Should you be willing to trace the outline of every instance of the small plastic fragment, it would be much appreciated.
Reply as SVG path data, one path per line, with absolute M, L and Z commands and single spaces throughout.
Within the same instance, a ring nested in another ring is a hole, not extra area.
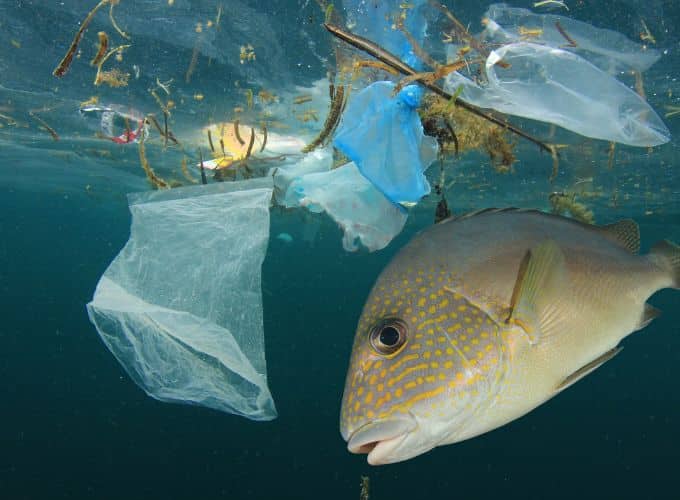
M 138 142 L 142 136 L 148 135 L 148 127 L 144 122 L 144 115 L 139 111 L 131 107 L 115 104 L 102 105 L 94 104 L 87 104 L 80 107 L 79 112 L 81 116 L 89 122 L 89 126 L 94 129 L 104 137 L 118 144 L 133 144 Z
M 104 342 L 130 376 L 147 394 L 161 401 L 195 404 L 257 420 L 267 420 L 277 417 L 274 403 L 267 385 L 264 345 L 261 287 L 261 267 L 267 247 L 269 228 L 269 206 L 272 193 L 271 178 L 254 181 L 216 184 L 130 195 L 132 222 L 130 239 L 100 279 L 92 301 L 87 306 L 90 319 Z

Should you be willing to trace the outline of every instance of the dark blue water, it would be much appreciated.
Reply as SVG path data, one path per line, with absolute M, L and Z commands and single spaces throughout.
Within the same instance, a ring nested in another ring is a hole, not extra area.
M 670 498 L 677 496 L 676 471 L 679 458 L 680 398 L 676 383 L 680 354 L 677 292 L 661 292 L 651 302 L 665 313 L 648 328 L 624 340 L 624 352 L 596 372 L 524 418 L 471 441 L 444 447 L 405 463 L 376 468 L 368 467 L 363 456 L 349 455 L 336 425 L 354 324 L 373 280 L 394 249 L 374 254 L 344 255 L 337 230 L 325 223 L 315 247 L 270 245 L 264 269 L 265 325 L 269 378 L 280 416 L 272 422 L 258 423 L 200 408 L 159 403 L 145 396 L 129 379 L 98 338 L 84 311 L 97 279 L 128 237 L 129 219 L 123 203 L 102 207 L 83 197 L 6 192 L 2 198 L 2 280 L 3 326 L 0 330 L 2 397 L 0 480 L 4 498 L 358 498 L 360 475 L 371 477 L 372 498 L 491 498 L 501 494 L 513 498 Z M 645 244 L 679 230 L 677 217 L 641 225 Z M 274 214 L 273 227 L 287 228 L 291 221 Z
M 297 212 L 272 211 L 271 233 L 289 232 L 296 238 L 291 245 L 272 238 L 263 269 L 264 318 L 268 379 L 280 416 L 272 422 L 256 422 L 202 408 L 161 403 L 148 397 L 131 381 L 100 340 L 85 311 L 97 281 L 129 236 L 130 219 L 125 193 L 147 188 L 134 151 L 112 148 L 112 156 L 99 157 L 68 132 L 73 115 L 56 115 L 51 120 L 68 133 L 56 147 L 36 126 L 0 129 L 0 409 L 0 499 L 99 498 L 358 499 L 361 475 L 370 477 L 372 499 L 593 498 L 679 498 L 680 430 L 680 293 L 666 289 L 650 301 L 664 313 L 648 327 L 624 340 L 624 351 L 591 375 L 521 419 L 473 440 L 440 448 L 408 462 L 375 468 L 367 465 L 365 456 L 349 455 L 338 429 L 339 408 L 355 325 L 373 281 L 395 252 L 417 231 L 432 223 L 433 201 L 414 211 L 403 233 L 384 251 L 349 254 L 341 250 L 341 231 L 323 215 L 314 241 L 303 241 L 301 228 L 311 221 Z M 677 172 L 677 139 L 652 152 L 620 147 L 615 171 L 606 170 L 607 144 L 585 143 L 591 162 L 565 157 L 561 176 L 554 187 L 547 182 L 551 161 L 526 148 L 515 176 L 501 177 L 474 155 L 451 167 L 458 180 L 449 197 L 455 211 L 512 204 L 547 207 L 547 193 L 590 175 L 607 193 L 592 201 L 599 223 L 632 216 L 640 223 L 644 249 L 663 237 L 680 242 L 680 189 Z M 244 2 L 224 14 L 228 24 L 215 46 L 235 50 L 250 37 L 272 35 L 268 64 L 242 71 L 214 54 L 215 66 L 200 65 L 195 82 L 179 91 L 187 100 L 200 89 L 211 106 L 178 110 L 185 121 L 219 114 L 232 105 L 234 77 L 270 85 L 308 82 L 326 73 L 312 50 L 323 53 L 330 45 L 319 25 L 322 15 L 314 2 Z M 63 13 L 58 3 L 0 1 L 0 11 L 11 12 L 14 21 L 4 26 L 0 106 L 24 109 L 51 101 L 54 83 L 50 73 L 87 7 L 69 1 Z M 660 112 L 680 94 L 677 25 L 680 7 L 671 2 L 569 2 L 577 17 L 621 30 L 633 39 L 641 12 L 669 54 L 646 81 L 650 100 Z M 174 46 L 155 32 L 146 38 L 138 28 L 136 38 L 149 42 L 137 60 L 166 69 L 177 62 L 172 75 L 181 80 L 191 55 L 193 39 Z M 76 75 L 55 94 L 75 102 L 93 94 L 88 78 Z M 145 88 L 153 79 L 146 77 L 122 92 L 129 101 L 154 105 Z M 214 15 L 217 2 L 177 2 L 184 10 Z M 459 17 L 470 18 L 485 10 L 474 2 L 459 2 Z M 11 38 L 34 50 L 28 59 L 8 49 Z M 179 160 L 158 150 L 149 151 L 154 164 Z M 121 24 L 134 26 L 134 16 L 125 13 L 121 3 Z M 32 89 L 29 95 L 7 91 L 5 87 Z M 619 193 L 616 205 L 610 201 L 613 190 Z M 59 48 L 50 47 L 59 35 Z

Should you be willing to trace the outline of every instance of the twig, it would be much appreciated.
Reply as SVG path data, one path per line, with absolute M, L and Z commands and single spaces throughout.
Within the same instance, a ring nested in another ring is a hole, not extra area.
M 205 168 L 204 168 L 202 151 L 199 147 L 200 168 L 201 178 L 202 185 L 206 185 L 207 183 L 207 179 L 205 173 Z
M 262 129 L 263 127 L 263 142 L 261 147 L 260 152 L 263 152 L 266 146 L 267 142 L 267 138 L 268 138 L 266 125 L 263 124 Z
M 241 137 L 239 131 L 239 120 L 235 120 L 234 124 L 233 128 L 234 127 L 235 136 L 238 141 L 241 144 L 239 145 L 243 145 L 246 143 L 245 142 Z
M 40 117 L 30 112 L 30 116 L 35 120 L 50 134 L 54 141 L 59 141 L 59 136 L 55 130 L 50 126 Z
M 119 3 L 119 0 L 112 0 L 110 3 L 110 7 L 109 16 L 111 23 L 115 30 L 124 38 L 130 40 L 130 36 L 125 33 L 118 25 L 113 16 L 113 9 L 115 5 Z
M 337 37 L 349 44 L 371 55 L 382 62 L 392 67 L 405 75 L 415 75 L 417 72 L 398 58 L 367 39 L 343 30 L 335 25 L 324 24 L 327 30 Z M 419 84 L 427 88 L 436 94 L 448 100 L 453 99 L 454 104 L 488 121 L 506 129 L 523 138 L 535 144 L 545 151 L 552 153 L 551 148 L 545 143 L 507 122 L 493 116 L 449 93 L 433 83 L 418 80 Z
M 337 125 L 345 103 L 345 86 L 340 86 L 336 88 L 335 93 L 331 102 L 330 109 L 322 129 L 317 137 L 310 143 L 302 149 L 302 153 L 308 153 L 314 150 L 328 138 Z
M 102 31 L 98 33 L 99 43 L 99 47 L 97 53 L 90 63 L 91 66 L 97 66 L 104 56 L 108 47 L 108 35 Z
M 97 11 L 103 6 L 107 4 L 111 0 L 101 0 L 89 13 L 83 21 L 70 46 L 64 57 L 53 72 L 53 75 L 57 77 L 61 77 L 66 74 L 71 64 L 79 43 L 84 33 Z

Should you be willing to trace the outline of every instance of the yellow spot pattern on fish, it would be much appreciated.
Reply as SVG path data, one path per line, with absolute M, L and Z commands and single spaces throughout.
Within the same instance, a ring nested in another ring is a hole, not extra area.
M 467 405 L 474 404 L 475 395 L 503 379 L 506 354 L 497 322 L 460 292 L 454 280 L 444 270 L 426 269 L 413 269 L 375 288 L 364 309 L 359 325 L 365 337 L 358 337 L 363 361 L 359 368 L 350 367 L 351 390 L 346 390 L 342 418 L 352 428 L 373 417 L 387 418 L 393 414 L 412 412 L 417 405 L 422 415 L 436 408 L 439 412 L 461 410 Z M 371 346 L 369 339 L 371 329 L 388 317 L 400 318 L 407 323 L 407 349 L 398 352 L 394 357 L 382 356 Z

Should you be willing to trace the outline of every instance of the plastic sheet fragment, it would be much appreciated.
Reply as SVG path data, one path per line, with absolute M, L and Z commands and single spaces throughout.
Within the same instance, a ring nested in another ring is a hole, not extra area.
M 272 195 L 271 177 L 252 181 L 175 189 L 130 196 L 132 219 L 130 239 L 100 279 L 92 301 L 87 306 L 90 319 L 104 342 L 134 381 L 151 396 L 162 401 L 196 404 L 258 420 L 273 419 L 277 414 L 266 380 L 261 289 L 261 268 L 269 237 L 269 207 Z
M 422 125 L 416 109 L 420 101 L 421 89 L 415 86 L 408 86 L 395 96 L 392 95 L 395 87 L 393 82 L 381 81 L 372 84 L 353 97 L 345 111 L 333 144 L 355 163 L 361 173 L 393 203 L 414 203 L 430 192 L 430 186 L 424 175 L 425 169 L 436 159 L 438 148 L 436 139 L 424 135 Z
M 315 213 L 325 212 L 344 230 L 343 247 L 348 251 L 358 250 L 358 243 L 362 244 L 370 251 L 382 249 L 402 230 L 408 215 L 406 210 L 392 203 L 366 179 L 361 174 L 352 162 L 339 168 L 324 172 L 310 173 L 292 180 L 284 199 L 297 201 L 298 205 L 306 208 Z
M 305 155 L 297 161 L 273 167 L 269 172 L 269 176 L 273 178 L 275 199 L 278 204 L 287 208 L 291 208 L 299 206 L 299 202 L 298 198 L 293 191 L 288 189 L 292 182 L 302 178 L 306 175 L 312 173 L 325 172 L 331 170 L 332 160 L 332 154 L 329 148 L 319 148 Z
M 556 124 L 584 136 L 636 146 L 646 147 L 660 145 L 670 140 L 670 133 L 653 109 L 636 93 L 614 78 L 576 54 L 557 48 L 526 42 L 506 44 L 491 52 L 486 62 L 486 71 L 488 82 L 485 86 L 479 85 L 457 72 L 448 75 L 446 86 L 452 93 L 462 86 L 460 97 L 472 104 L 485 108 L 491 108 L 501 112 Z M 508 67 L 495 64 L 502 60 Z
M 599 28 L 568 17 L 552 14 L 536 14 L 527 9 L 513 7 L 499 2 L 490 6 L 484 16 L 486 27 L 483 34 L 488 42 L 504 43 L 527 41 L 564 49 L 578 54 L 605 71 L 615 74 L 620 72 L 633 70 L 644 72 L 658 60 L 661 54 L 657 50 L 635 43 L 622 34 L 612 30 Z

